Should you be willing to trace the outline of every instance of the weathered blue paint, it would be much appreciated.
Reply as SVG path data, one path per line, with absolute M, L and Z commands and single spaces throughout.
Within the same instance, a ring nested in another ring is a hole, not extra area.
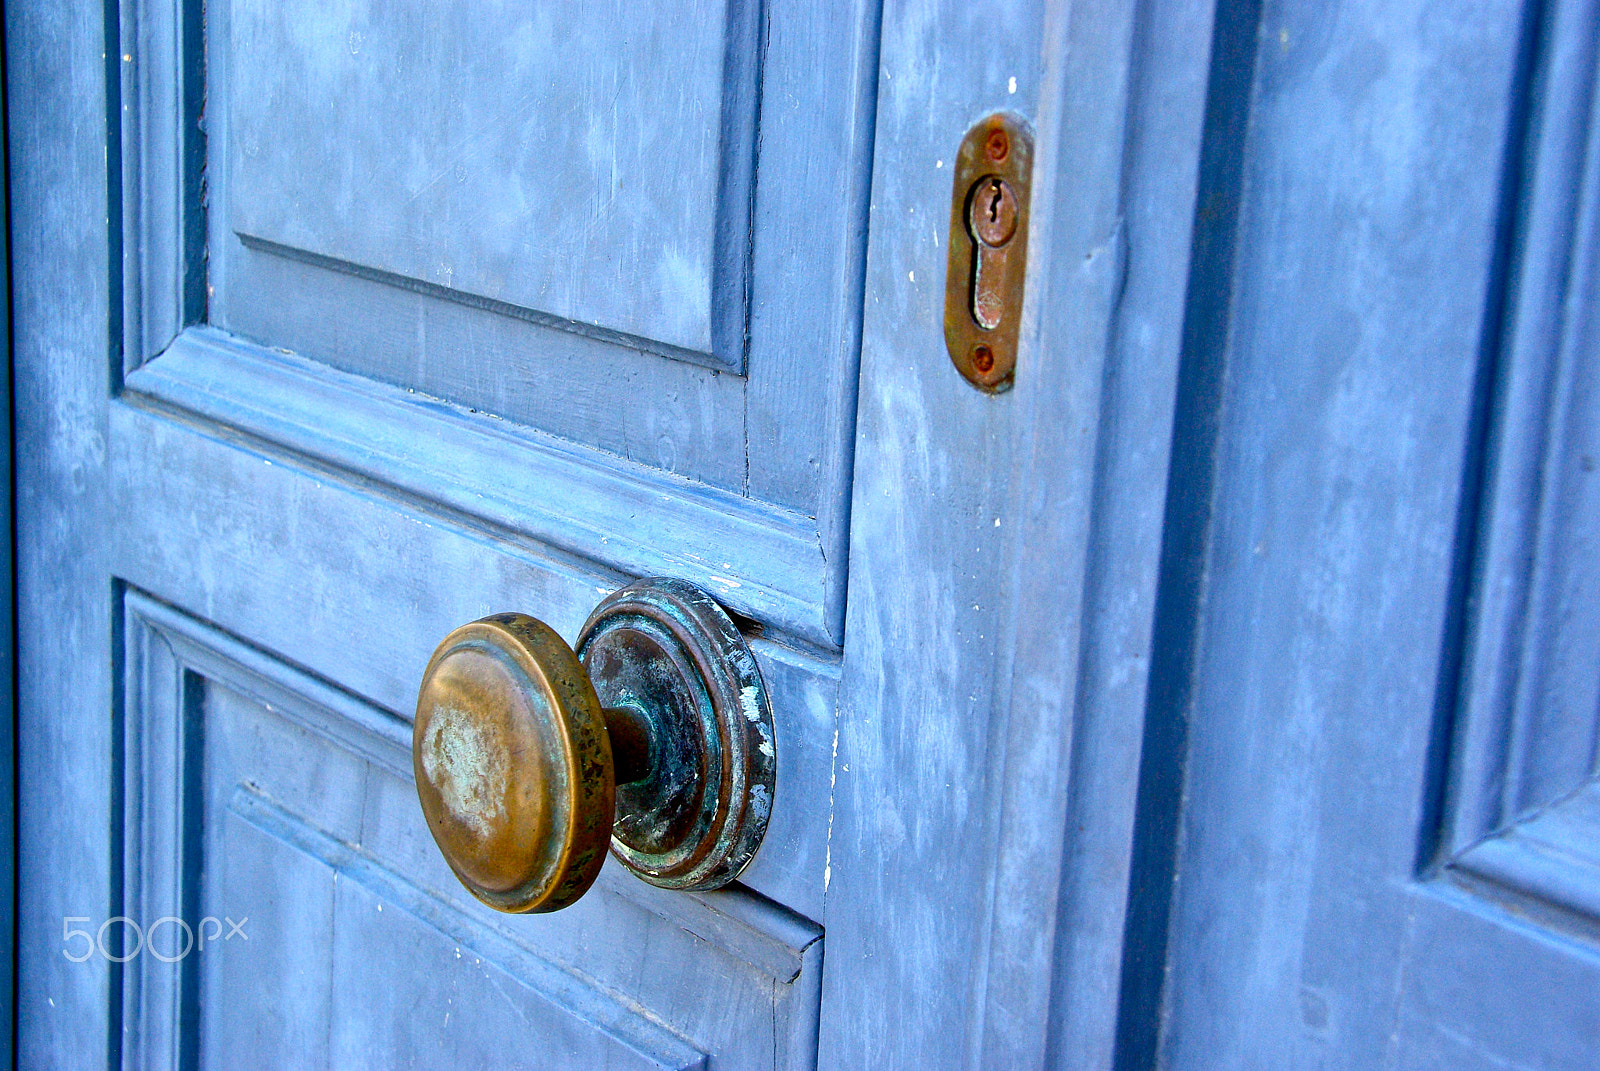
M 1596 4 L 1265 4 L 1258 33 L 1239 35 L 1255 56 L 1241 177 L 1226 329 L 1206 355 L 1220 380 L 1205 431 L 1175 445 L 1200 455 L 1208 498 L 1186 582 L 1199 584 L 1180 701 L 1152 710 L 1146 738 L 1167 741 L 1145 758 L 1178 799 L 1167 882 L 1172 904 L 1160 1000 L 1123 1008 L 1141 1058 L 1128 1067 L 1571 1068 L 1592 1066 L 1600 1049 L 1600 958 L 1594 949 L 1600 876 L 1595 867 L 1593 633 L 1600 611 L 1592 570 L 1593 371 L 1596 234 Z
M 1181 819 L 1197 633 L 1193 625 L 1203 600 L 1205 551 L 1215 497 L 1217 416 L 1223 390 L 1244 150 L 1261 14 L 1258 0 L 1228 0 L 1217 5 L 1211 30 L 1210 63 L 1183 324 L 1181 359 L 1172 427 L 1172 452 L 1166 487 L 1158 596 L 1151 633 L 1148 694 L 1139 756 L 1137 816 L 1132 839 L 1114 1062 L 1119 1069 L 1147 1068 L 1156 1063 L 1162 1019 L 1151 1011 L 1161 1006 L 1168 965 L 1169 931 L 1178 825 Z
M 450 288 L 372 213 L 292 206 L 301 179 L 376 196 L 353 178 L 253 169 L 249 126 L 269 107 L 280 150 L 320 154 L 333 138 L 363 175 L 382 167 L 366 135 L 448 166 L 458 162 L 422 113 L 374 135 L 372 108 L 337 113 L 348 126 L 316 127 L 331 96 L 252 95 L 248 58 L 295 49 L 379 97 L 413 91 L 388 65 L 350 70 L 349 34 L 295 41 L 252 24 L 245 6 L 129 2 L 81 6 L 65 24 L 18 4 L 8 9 L 18 82 L 19 261 L 25 265 L 24 581 L 23 928 L 22 1054 L 30 1065 L 417 1065 L 436 1060 L 526 1066 L 811 1066 L 819 1013 L 827 827 L 846 575 L 844 550 L 877 15 L 868 3 L 844 8 L 846 35 L 794 3 L 730 3 L 724 20 L 627 9 L 640 26 L 572 22 L 590 46 L 558 64 L 580 81 L 552 90 L 531 66 L 519 88 L 499 68 L 466 104 L 524 112 L 576 132 L 616 103 L 585 82 L 637 79 L 646 103 L 624 109 L 624 124 L 678 145 L 642 161 L 603 143 L 588 144 L 614 188 L 594 192 L 644 211 L 675 196 L 705 262 L 679 273 L 708 292 L 686 303 L 669 287 L 579 287 L 572 305 L 539 292 L 581 254 L 573 279 L 676 262 L 665 228 L 617 217 L 540 244 L 550 208 L 491 193 L 553 176 L 485 152 L 476 204 L 498 231 L 448 210 L 448 197 L 386 207 L 435 252 L 472 260 L 472 287 Z M 547 922 L 501 919 L 466 900 L 423 833 L 403 751 L 391 747 L 432 643 L 459 622 L 513 606 L 541 614 L 570 638 L 599 597 L 639 572 L 686 576 L 743 616 L 780 721 L 777 811 L 741 888 L 714 895 L 661 894 L 612 868 L 581 906 Z M 127 964 L 63 956 L 63 926 L 232 914 L 257 918 L 250 951 L 168 963 L 142 952 Z M 462 10 L 425 43 L 424 72 L 448 80 L 442 53 L 493 30 L 494 46 L 549 65 L 529 10 L 504 34 Z M 497 290 L 486 245 L 518 235 L 525 275 Z M 466 948 L 474 957 L 430 991 L 426 979 Z M 247 247 L 237 230 L 256 230 L 294 256 Z M 661 121 L 674 100 L 687 118 L 671 131 Z
M 4 472 L 4 494 L 0 496 L 0 605 L 11 612 L 0 612 L 0 1068 L 8 1070 L 14 1066 L 16 1032 L 14 1009 L 16 970 L 17 793 L 15 735 L 16 725 L 14 499 L 12 416 L 12 359 L 10 282 L 9 197 L 0 206 L 0 271 L 5 271 L 5 286 L 0 305 L 0 353 L 5 374 L 0 385 L 0 421 L 4 424 L 0 440 L 0 472 Z M 4 58 L 0 56 L 0 100 L 4 91 Z M 4 145 L 5 118 L 0 114 L 0 146 Z
M 1108 1066 L 1115 1030 L 1115 998 L 1159 538 L 1201 117 L 1209 13 L 1198 5 L 889 5 L 885 7 L 852 526 L 851 585 L 840 727 L 820 1063 L 827 1068 Z M 950 161 L 972 122 L 1002 107 L 1030 117 L 1037 132 L 1024 333 L 1013 392 L 984 396 L 940 363 Z
M 11 3 L 6 6 L 16 394 L 18 793 L 17 1055 L 25 1066 L 1063 1067 L 1585 1067 L 1598 1045 L 1593 752 L 1593 420 L 1596 0 L 1405 2 L 848 3 L 831 22 L 792 0 L 731 3 L 701 22 L 626 4 L 605 24 L 523 33 L 555 9 L 439 12 L 417 4 L 280 17 L 254 2 Z M 404 746 L 418 675 L 437 639 L 461 622 L 515 607 L 572 636 L 597 599 L 642 572 L 684 576 L 716 594 L 746 625 L 773 703 L 780 767 L 771 829 L 741 886 L 714 895 L 667 894 L 608 868 L 578 906 L 541 919 L 491 916 L 451 879 L 418 818 Z M 1037 135 L 1029 276 L 1016 388 L 1000 399 L 973 392 L 949 366 L 940 332 L 951 155 L 974 120 L 999 109 L 1025 116 Z M 177 963 L 64 956 L 63 920 L 249 915 L 251 938 Z M 619 214 L 542 244 L 527 188 L 600 181 Z M 558 159 L 527 152 L 540 107 L 562 113 Z M 669 267 L 680 286 L 597 291 Z M 462 182 L 413 202 L 417 174 Z M 334 87 L 309 97 L 273 61 Z M 409 110 L 401 60 L 431 92 Z

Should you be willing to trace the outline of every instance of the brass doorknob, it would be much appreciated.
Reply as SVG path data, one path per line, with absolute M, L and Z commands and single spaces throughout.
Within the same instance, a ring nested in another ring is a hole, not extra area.
M 599 873 L 607 848 L 634 873 L 652 884 L 673 889 L 714 889 L 734 880 L 754 856 L 766 829 L 775 783 L 774 733 L 769 702 L 756 662 L 731 619 L 711 597 L 685 580 L 657 579 L 630 584 L 603 600 L 584 623 L 574 652 L 551 627 L 523 613 L 496 614 L 457 628 L 436 649 L 423 675 L 414 725 L 413 761 L 421 809 L 441 852 L 461 882 L 484 903 L 507 912 L 553 911 L 582 897 Z

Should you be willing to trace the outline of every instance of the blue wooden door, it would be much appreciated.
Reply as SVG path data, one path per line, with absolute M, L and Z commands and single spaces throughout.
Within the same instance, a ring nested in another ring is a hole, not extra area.
M 30 957 L 21 1049 L 28 1063 L 264 1067 L 800 1067 L 816 1062 L 831 766 L 842 649 L 848 501 L 873 105 L 875 11 L 847 3 L 820 23 L 800 5 L 239 3 L 80 4 L 69 36 L 108 61 L 70 77 L 83 100 L 52 97 L 57 78 L 14 52 L 21 142 L 40 145 L 61 116 L 106 121 L 104 189 L 84 176 L 81 197 L 110 207 L 109 246 L 78 254 L 111 335 L 74 348 L 56 390 L 94 400 L 74 427 L 95 438 L 97 502 L 82 554 L 44 555 L 32 577 L 60 593 L 77 567 L 108 615 L 72 658 L 89 690 L 75 713 L 58 712 L 42 673 L 26 686 L 32 710 L 85 743 L 75 775 L 31 744 L 24 911 L 50 948 Z M 590 608 L 630 577 L 677 576 L 704 587 L 747 624 L 780 718 L 781 797 L 761 855 L 738 887 L 712 896 L 663 893 L 610 866 L 582 904 L 549 918 L 498 917 L 461 889 L 425 832 L 411 782 L 409 721 L 428 653 L 456 625 L 502 610 L 536 613 L 572 640 Z M 18 186 L 57 197 L 47 165 L 21 147 Z M 19 42 L 50 32 L 42 5 L 12 5 Z M 66 458 L 65 424 L 31 430 L 37 455 Z M 38 310 L 37 339 L 72 317 L 61 303 Z M 78 619 L 60 604 L 38 614 L 41 631 Z M 52 255 L 40 248 L 20 272 L 42 279 Z
M 1309 3 L 724 2 L 716 4 L 8 0 L 5 6 L 16 434 L 18 781 L 17 1059 L 23 1067 L 971 1067 L 1588 1067 L 1600 1045 L 1595 893 L 1594 456 L 1595 2 Z M 681 576 L 715 595 L 748 636 L 774 704 L 779 784 L 765 844 L 738 884 L 713 893 L 666 893 L 609 864 L 586 898 L 551 916 L 496 915 L 460 888 L 421 822 L 406 746 L 427 654 L 454 626 L 502 609 L 537 614 L 569 639 L 605 594 L 642 575 Z M 1034 132 L 1031 226 L 1015 388 L 988 396 L 956 374 L 942 332 L 955 152 L 972 124 L 998 111 Z
M 1596 368 L 1600 366 L 1600 128 L 1595 111 L 1600 7 L 1557 3 L 1268 5 L 1218 33 L 1241 73 L 1216 99 L 1235 118 L 1217 200 L 1234 204 L 1223 331 L 1197 353 L 1189 500 L 1183 608 L 1192 618 L 1155 673 L 1179 682 L 1147 723 L 1144 804 L 1130 922 L 1147 954 L 1124 978 L 1123 1050 L 1136 1067 L 1581 1068 L 1600 1063 L 1600 839 L 1595 544 Z

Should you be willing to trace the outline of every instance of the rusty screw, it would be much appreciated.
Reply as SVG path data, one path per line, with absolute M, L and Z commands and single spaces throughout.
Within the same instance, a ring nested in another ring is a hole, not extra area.
M 986 374 L 991 371 L 994 365 L 994 359 L 992 351 L 988 346 L 981 344 L 975 347 L 972 358 L 974 367 L 979 373 Z
M 990 159 L 997 162 L 1005 159 L 1009 153 L 1009 139 L 1007 133 L 1002 129 L 994 129 L 988 136 L 986 140 L 986 152 Z

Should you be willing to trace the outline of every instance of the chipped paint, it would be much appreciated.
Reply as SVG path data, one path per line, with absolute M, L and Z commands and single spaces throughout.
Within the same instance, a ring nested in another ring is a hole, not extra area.
M 832 744 L 832 758 L 830 772 L 828 821 L 825 845 L 825 861 L 823 879 L 823 890 L 826 895 L 831 879 L 831 843 L 834 814 L 834 799 L 838 768 L 839 729 L 836 715 Z

